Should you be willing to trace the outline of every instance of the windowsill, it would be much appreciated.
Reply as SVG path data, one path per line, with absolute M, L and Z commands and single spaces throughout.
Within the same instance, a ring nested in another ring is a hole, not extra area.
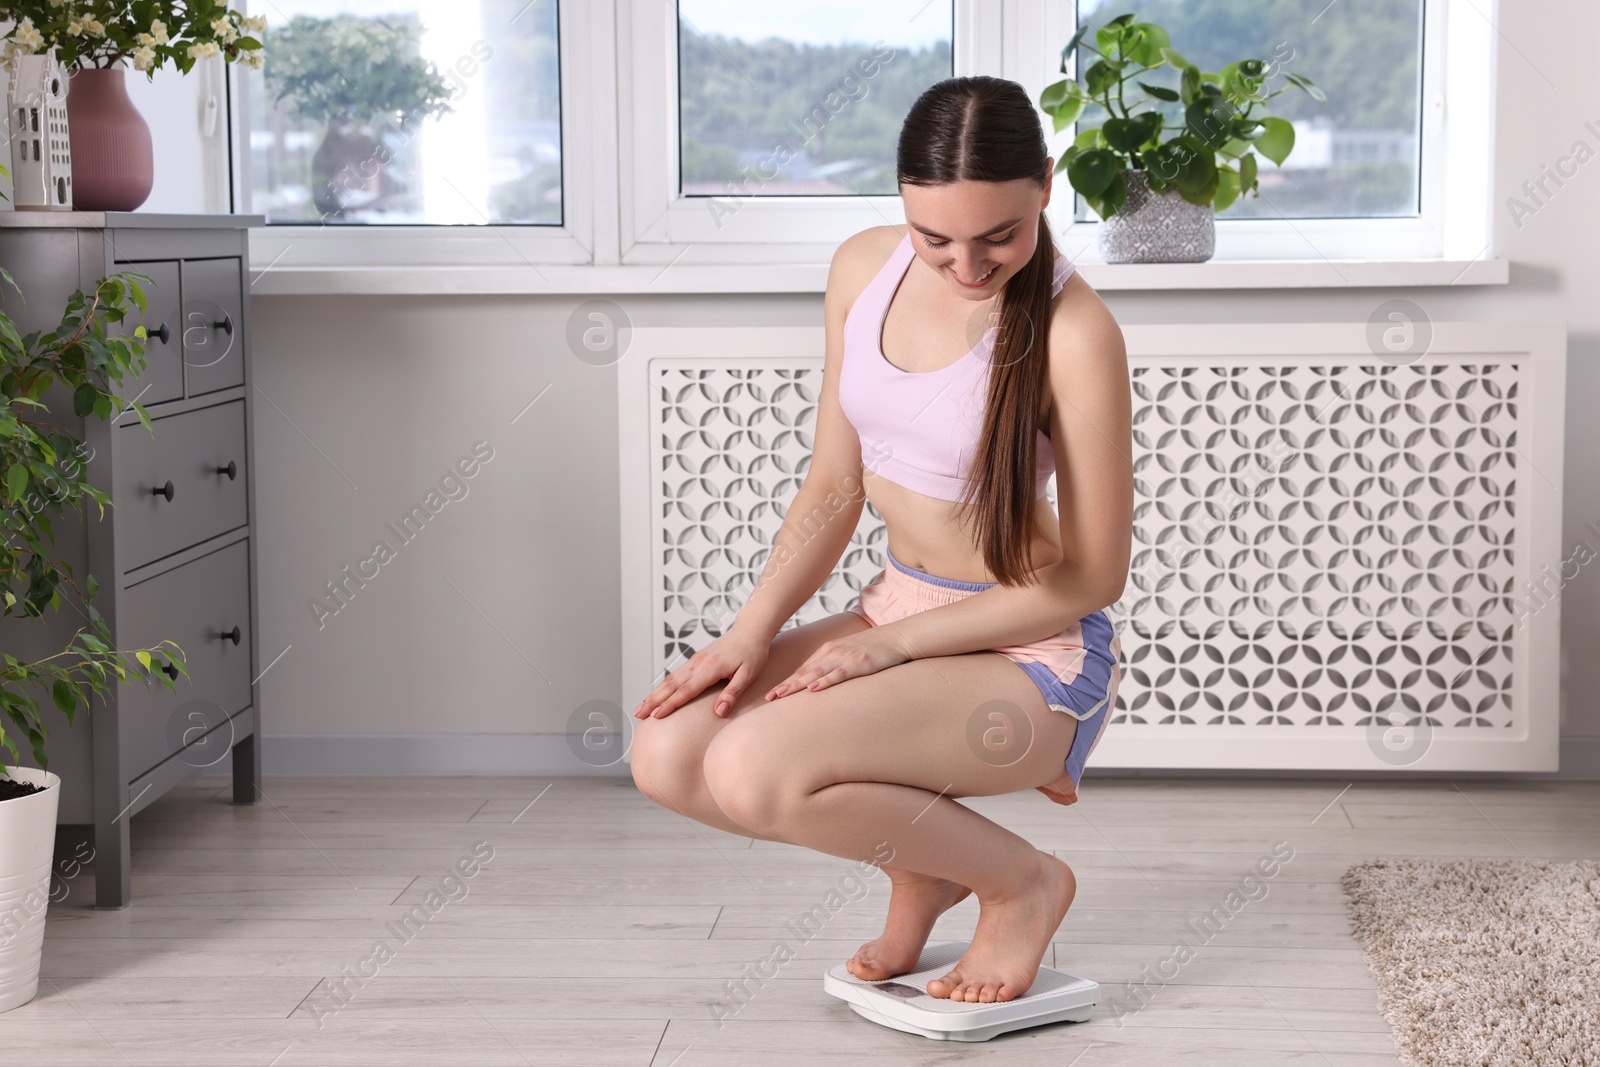
M 382 266 L 290 267 L 251 263 L 252 295 L 417 295 L 755 293 L 824 292 L 829 264 L 733 264 L 481 266 Z M 1202 263 L 1110 264 L 1081 260 L 1078 268 L 1096 290 L 1339 288 L 1387 288 L 1508 284 L 1508 260 L 1319 260 L 1214 260 Z

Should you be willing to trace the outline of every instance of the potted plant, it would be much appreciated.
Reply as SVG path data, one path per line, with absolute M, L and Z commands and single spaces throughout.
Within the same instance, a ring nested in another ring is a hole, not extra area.
M 129 334 L 114 334 L 106 327 L 124 320 L 130 301 L 143 311 L 146 305 L 137 274 L 130 272 L 101 278 L 92 298 L 78 291 L 69 298 L 59 326 L 46 333 L 20 334 L 11 318 L 0 310 L 0 605 L 0 616 L 38 618 L 49 608 L 70 607 L 85 620 L 61 651 L 32 661 L 0 649 L 0 833 L 0 1012 L 30 1001 L 36 993 L 61 779 L 47 770 L 48 731 L 39 710 L 41 698 L 50 700 L 71 725 L 77 708 L 108 692 L 114 680 L 157 678 L 173 689 L 173 676 L 151 664 L 157 651 L 186 676 L 181 649 L 173 642 L 136 650 L 115 650 L 107 624 L 92 604 L 98 585 L 91 574 L 79 586 L 69 565 L 51 557 L 55 521 L 70 511 L 81 515 L 86 498 L 95 500 L 102 515 L 109 495 L 88 481 L 85 443 L 68 427 L 56 425 L 43 397 L 52 388 L 69 397 L 75 415 L 113 419 L 125 409 L 110 389 L 144 371 L 144 327 Z M 18 737 L 26 737 L 38 769 L 7 765 L 19 759 Z M 132 403 L 142 425 L 154 432 L 143 406 Z M 9 272 L 0 266 L 0 283 L 17 288 Z
M 1095 46 L 1083 41 L 1090 27 L 1082 25 L 1061 52 L 1061 73 L 1067 73 L 1069 56 L 1081 47 L 1101 57 L 1083 71 L 1083 83 L 1067 77 L 1042 91 L 1039 106 L 1052 116 L 1056 133 L 1073 124 L 1093 104 L 1109 114 L 1101 126 L 1081 132 L 1054 165 L 1103 220 L 1099 230 L 1100 253 L 1106 262 L 1198 262 L 1211 258 L 1215 241 L 1214 215 L 1248 192 L 1259 196 L 1257 151 L 1280 167 L 1294 146 L 1294 127 L 1288 120 L 1265 114 L 1264 104 L 1287 89 L 1261 94 L 1274 69 L 1266 59 L 1245 59 L 1230 63 L 1217 72 L 1204 72 L 1172 48 L 1167 31 L 1130 13 L 1116 17 L 1095 31 Z M 1307 77 L 1287 72 L 1283 79 L 1325 105 L 1325 94 Z M 1179 72 L 1177 89 L 1150 83 L 1149 72 L 1169 66 Z M 1131 101 L 1130 80 L 1147 95 Z
M 380 209 L 392 198 L 406 192 L 385 167 L 393 152 L 383 143 L 388 121 L 399 115 L 402 125 L 450 111 L 450 85 L 431 62 L 420 56 L 421 25 L 415 17 L 366 18 L 350 15 L 321 18 L 298 14 L 269 34 L 273 62 L 262 75 L 274 106 L 282 103 L 289 115 L 322 128 L 322 136 L 311 160 L 311 197 L 321 219 L 342 217 L 353 208 Z
M 153 183 L 153 147 L 149 129 L 126 93 L 124 60 L 150 77 L 169 60 L 186 75 L 198 60 L 217 55 L 259 69 L 263 62 L 264 17 L 247 17 L 214 0 L 0 0 L 0 19 L 15 23 L 2 36 L 8 68 L 13 53 L 34 54 L 54 48 L 61 65 L 68 70 L 67 121 L 72 162 L 74 208 L 87 211 L 134 210 L 147 198 Z

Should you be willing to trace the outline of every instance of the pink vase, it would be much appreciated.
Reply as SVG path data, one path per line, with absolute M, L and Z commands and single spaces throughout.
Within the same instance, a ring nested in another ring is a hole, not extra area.
M 153 146 L 149 128 L 128 95 L 122 68 L 86 69 L 71 72 L 66 104 L 71 155 L 73 209 L 83 211 L 133 211 L 147 199 L 153 185 Z

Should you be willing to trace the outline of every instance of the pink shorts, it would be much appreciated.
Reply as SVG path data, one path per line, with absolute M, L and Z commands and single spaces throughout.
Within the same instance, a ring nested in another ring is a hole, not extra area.
M 1103 733 L 1113 707 L 1119 674 L 1120 644 L 1107 616 L 1099 610 L 1053 635 L 1026 644 L 1001 646 L 991 650 L 1018 664 L 1042 692 L 1047 706 L 1079 720 L 1077 732 L 1064 765 L 1075 789 L 1087 759 Z M 942 578 L 905 565 L 886 550 L 888 566 L 861 591 L 857 607 L 849 609 L 873 626 L 888 624 L 930 608 L 953 603 L 993 585 Z

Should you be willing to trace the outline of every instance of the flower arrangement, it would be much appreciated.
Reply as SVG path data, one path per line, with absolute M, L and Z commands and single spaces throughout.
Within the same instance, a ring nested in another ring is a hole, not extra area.
M 57 58 L 67 70 L 111 68 L 125 60 L 150 77 L 169 60 L 186 75 L 198 60 L 221 54 L 227 62 L 239 61 L 251 69 L 263 69 L 264 59 L 262 39 L 267 27 L 265 16 L 246 16 L 216 0 L 0 0 L 0 19 L 15 22 L 0 39 L 5 42 L 4 61 L 9 68 L 13 54 L 34 54 L 55 49 Z

